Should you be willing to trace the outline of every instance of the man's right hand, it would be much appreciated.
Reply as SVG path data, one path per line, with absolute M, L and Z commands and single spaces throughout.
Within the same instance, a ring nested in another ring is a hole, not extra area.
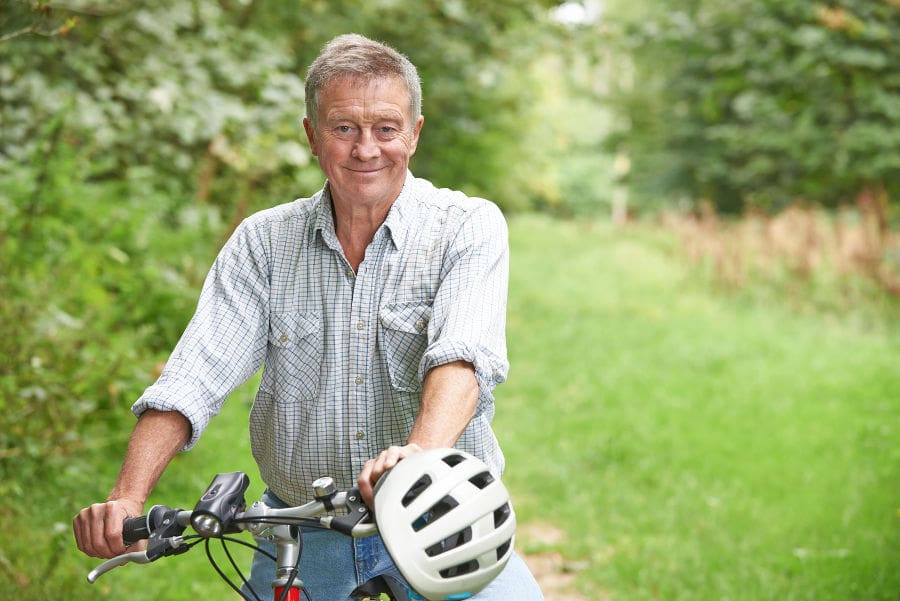
M 78 548 L 84 553 L 92 557 L 107 559 L 122 554 L 127 551 L 122 539 L 123 523 L 125 518 L 138 516 L 142 515 L 143 503 L 125 498 L 92 505 L 80 511 L 73 520 L 73 528 Z

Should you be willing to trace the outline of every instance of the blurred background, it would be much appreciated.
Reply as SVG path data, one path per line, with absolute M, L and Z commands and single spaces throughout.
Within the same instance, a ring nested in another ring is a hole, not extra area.
M 548 599 L 897 599 L 900 589 L 900 51 L 900 0 L 494 0 L 157 0 L 0 0 L 0 592 L 9 599 L 192 598 L 230 594 L 200 552 L 118 572 L 89 587 L 83 576 L 95 562 L 78 555 L 69 530 L 79 508 L 104 499 L 115 477 L 133 420 L 128 407 L 155 378 L 192 313 L 206 269 L 233 228 L 249 213 L 316 192 L 324 180 L 302 134 L 305 69 L 324 43 L 338 33 L 355 32 L 389 43 L 417 64 L 423 83 L 425 128 L 411 168 L 417 176 L 497 202 L 509 220 L 513 263 L 509 312 L 510 380 L 498 389 L 496 429 L 508 457 L 507 475 L 520 519 L 518 546 L 542 581 Z M 152 501 L 191 506 L 215 473 L 244 468 L 261 492 L 247 442 L 246 419 L 255 381 L 238 390 L 195 451 L 176 458 Z

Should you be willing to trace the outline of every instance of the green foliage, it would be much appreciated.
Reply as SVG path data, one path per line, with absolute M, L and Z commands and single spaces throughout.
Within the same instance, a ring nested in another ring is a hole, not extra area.
M 490 198 L 508 210 L 526 209 L 542 203 L 554 203 L 554 174 L 545 154 L 532 152 L 531 133 L 541 125 L 536 112 L 546 92 L 541 71 L 537 66 L 547 53 L 554 53 L 563 33 L 548 22 L 548 8 L 558 3 L 545 0 L 509 0 L 487 3 L 464 0 L 417 2 L 343 0 L 311 3 L 307 13 L 280 2 L 259 2 L 247 22 L 265 29 L 284 31 L 299 67 L 305 66 L 332 35 L 354 30 L 387 43 L 406 53 L 418 68 L 423 84 L 423 110 L 426 125 L 412 166 L 415 173 L 439 184 Z
M 299 126 L 303 111 L 303 70 L 327 40 L 337 33 L 356 31 L 390 43 L 408 54 L 419 67 L 424 82 L 426 129 L 414 165 L 415 172 L 439 183 L 489 197 L 510 210 L 555 202 L 551 155 L 532 153 L 528 147 L 545 89 L 535 65 L 556 48 L 564 33 L 549 20 L 549 8 L 557 3 L 544 0 L 508 0 L 499 3 L 358 1 L 289 3 L 262 0 L 245 3 L 175 0 L 147 3 L 131 0 L 103 8 L 77 4 L 53 9 L 53 19 L 77 19 L 77 26 L 63 36 L 22 35 L 0 46 L 0 122 L 5 132 L 0 144 L 0 170 L 20 164 L 33 155 L 41 127 L 51 120 L 64 118 L 64 140 L 86 158 L 89 179 L 120 179 L 132 167 L 152 169 L 151 187 L 177 197 L 192 195 L 215 203 L 237 219 L 254 209 L 311 192 L 322 183 Z M 14 29 L 17 22 L 35 18 L 29 2 L 6 0 L 13 18 L 0 27 Z
M 310 163 L 309 151 L 297 141 L 303 99 L 302 80 L 292 72 L 289 54 L 258 31 L 244 30 L 215 1 L 168 1 L 149 3 L 130 2 L 82 16 L 78 27 L 65 36 L 20 38 L 0 46 L 0 121 L 5 132 L 0 147 L 0 169 L 11 169 L 33 157 L 42 138 L 36 134 L 49 122 L 62 122 L 61 138 L 84 159 L 84 178 L 94 180 L 124 179 L 132 168 L 152 169 L 148 192 L 157 191 L 180 196 L 193 193 L 203 200 L 211 197 L 230 210 L 242 201 L 239 194 L 264 178 L 269 188 L 283 192 L 295 185 L 303 168 Z
M 22 36 L 43 36 L 50 37 L 68 34 L 79 22 L 78 16 L 61 19 L 54 12 L 53 6 L 49 2 L 42 0 L 27 2 L 20 0 L 0 0 L 0 43 L 6 42 Z
M 155 360 L 173 344 L 187 320 L 194 301 L 198 265 L 186 254 L 182 265 L 165 263 L 157 253 L 166 244 L 184 252 L 196 245 L 197 229 L 185 230 L 172 223 L 165 204 L 134 203 L 129 181 L 86 185 L 79 177 L 86 165 L 70 146 L 60 143 L 58 122 L 44 135 L 35 169 L 22 169 L 0 176 L 0 255 L 3 265 L 0 275 L 0 321 L 3 325 L 0 347 L 4 360 L 0 369 L 0 459 L 5 477 L 14 464 L 17 478 L 0 478 L 0 495 L 22 486 L 22 475 L 38 473 L 66 461 L 67 455 L 91 443 L 80 425 L 105 419 L 122 420 L 124 404 L 129 402 L 151 381 Z
M 631 75 L 615 96 L 616 104 L 629 118 L 612 143 L 633 154 L 633 186 L 646 197 L 708 199 L 724 210 L 737 210 L 747 205 L 779 207 L 799 198 L 832 206 L 850 200 L 865 187 L 884 187 L 892 196 L 900 191 L 900 50 L 900 6 L 890 0 L 851 0 L 819 4 L 799 0 L 762 2 L 747 0 L 724 3 L 707 0 L 685 0 L 663 5 L 648 3 L 644 11 L 621 18 L 617 35 L 610 36 L 633 61 Z

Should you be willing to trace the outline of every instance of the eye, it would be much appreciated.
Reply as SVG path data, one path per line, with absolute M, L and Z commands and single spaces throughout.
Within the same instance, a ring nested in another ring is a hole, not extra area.
M 351 127 L 347 125 L 341 125 L 337 127 L 337 131 L 340 133 L 348 133 L 351 131 Z
M 393 126 L 387 125 L 378 127 L 375 131 L 376 136 L 380 139 L 386 141 L 391 140 L 395 138 L 399 135 L 399 130 Z

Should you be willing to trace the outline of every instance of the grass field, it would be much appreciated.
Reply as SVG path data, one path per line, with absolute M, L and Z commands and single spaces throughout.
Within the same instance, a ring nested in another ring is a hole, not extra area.
M 510 379 L 497 390 L 496 430 L 507 454 L 507 475 L 521 524 L 520 550 L 528 554 L 556 553 L 575 578 L 570 591 L 575 598 L 626 600 L 897 600 L 900 596 L 900 322 L 862 307 L 841 314 L 825 313 L 779 297 L 715 293 L 700 273 L 682 262 L 673 236 L 641 225 L 621 230 L 602 224 L 565 223 L 532 216 L 511 220 L 512 272 L 509 324 Z M 83 459 L 97 463 L 88 473 L 73 470 L 68 490 L 48 491 L 35 484 L 42 522 L 33 526 L 48 549 L 49 565 L 38 564 L 15 585 L 16 555 L 28 545 L 7 539 L 2 542 L 4 574 L 17 599 L 45 599 L 48 591 L 64 591 L 69 599 L 162 599 L 229 598 L 200 551 L 145 567 L 118 570 L 93 587 L 83 583 L 83 575 L 95 562 L 77 555 L 67 529 L 75 509 L 105 494 L 117 470 L 121 449 L 112 444 Z M 245 423 L 253 383 L 237 392 L 195 451 L 178 457 L 159 485 L 154 501 L 190 505 L 216 472 L 245 469 L 254 481 L 251 498 L 262 490 L 249 453 Z M 41 572 L 52 573 L 52 583 L 38 584 Z
M 510 459 L 506 479 L 518 497 L 518 510 L 524 522 L 546 522 L 563 528 L 568 540 L 552 544 L 578 573 L 577 585 L 587 599 L 899 599 L 900 588 L 900 322 L 867 318 L 864 312 L 828 316 L 742 296 L 717 296 L 676 258 L 678 249 L 663 235 L 640 229 L 621 233 L 600 225 L 556 224 L 530 219 L 513 224 L 514 259 L 509 331 L 512 369 L 509 381 L 498 393 L 497 429 Z M 542 540 L 526 540 L 525 549 L 542 550 Z

